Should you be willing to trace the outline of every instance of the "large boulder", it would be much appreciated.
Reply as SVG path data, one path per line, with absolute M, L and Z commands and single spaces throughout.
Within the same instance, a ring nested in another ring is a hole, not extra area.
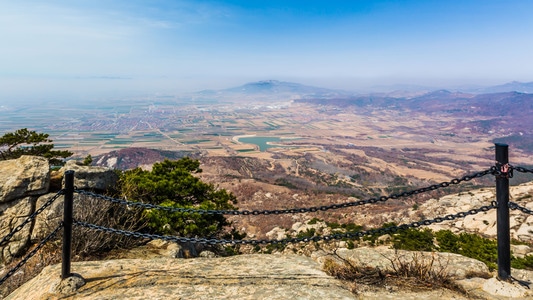
M 70 170 L 74 171 L 74 178 L 75 176 L 74 184 L 77 189 L 88 189 L 98 191 L 104 191 L 114 189 L 116 185 L 118 180 L 118 176 L 116 172 L 111 168 L 92 166 L 88 166 L 82 165 L 77 162 L 73 160 L 69 160 L 61 170 L 63 173 Z
M 29 196 L 41 195 L 47 193 L 50 184 L 49 175 L 49 171 L 50 167 L 47 159 L 42 157 L 34 156 L 21 156 L 20 158 L 11 160 L 0 161 L 0 203 L 4 203 Z
M 32 196 L 18 200 L 20 201 L 13 201 L 9 203 L 0 203 L 0 210 L 1 214 L 0 223 L 0 237 L 5 237 L 17 227 L 22 224 L 35 209 L 36 197 Z M 30 241 L 31 227 L 31 222 L 29 222 L 6 243 L 0 246 L 0 264 L 4 264 L 10 262 L 15 257 L 21 255 L 28 246 Z
M 44 238 L 62 222 L 63 218 L 64 197 L 65 196 L 61 195 L 54 201 L 44 210 L 40 214 L 36 216 L 34 223 L 33 230 L 31 233 L 31 241 L 38 241 Z M 54 197 L 57 195 L 54 193 L 50 193 L 39 197 L 36 202 L 36 209 L 40 208 Z

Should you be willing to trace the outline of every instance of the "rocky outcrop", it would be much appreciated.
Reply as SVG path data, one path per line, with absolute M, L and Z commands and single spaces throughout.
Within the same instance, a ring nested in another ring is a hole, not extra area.
M 451 253 L 425 252 L 418 252 L 395 250 L 383 246 L 373 248 L 339 249 L 333 253 L 327 253 L 323 251 L 317 251 L 310 256 L 323 265 L 327 259 L 336 261 L 342 264 L 345 260 L 358 267 L 369 267 L 384 271 L 398 269 L 407 266 L 414 271 L 429 265 L 434 273 L 448 276 L 457 286 L 459 290 L 464 290 L 462 294 L 453 294 L 452 291 L 439 289 L 420 291 L 410 291 L 396 287 L 387 287 L 380 289 L 364 287 L 359 284 L 358 293 L 361 299 L 488 299 L 533 299 L 533 292 L 529 289 L 533 276 L 533 271 L 520 270 L 512 269 L 513 281 L 501 281 L 496 278 L 494 272 L 490 272 L 485 264 L 474 259 Z
M 29 156 L 23 156 L 18 159 L 1 161 L 0 162 L 0 182 L 2 183 L 0 186 L 0 203 L 7 203 L 11 201 L 29 196 L 41 195 L 48 192 L 49 184 L 49 164 L 47 159 L 41 157 Z
M 20 225 L 32 214 L 45 203 L 57 194 L 50 191 L 50 167 L 47 159 L 35 156 L 23 156 L 17 159 L 0 161 L 0 238 L 3 238 Z M 48 235 L 51 229 L 55 228 L 63 216 L 63 197 L 59 196 L 53 203 L 34 219 L 29 222 L 8 241 L 0 245 L 0 265 L 10 262 L 14 257 L 22 254 L 33 241 L 37 241 Z M 75 170 L 75 184 L 78 188 L 104 191 L 114 187 L 118 179 L 117 175 L 112 169 L 97 167 L 79 166 L 73 161 L 66 164 L 60 172 L 62 174 L 67 170 Z
M 76 188 L 81 189 L 88 189 L 98 191 L 105 191 L 113 187 L 115 187 L 118 180 L 118 176 L 116 172 L 112 169 L 104 167 L 87 166 L 79 164 L 77 161 L 71 160 L 66 163 L 61 170 L 64 174 L 65 171 L 71 170 L 75 172 L 75 177 L 74 184 Z
M 29 196 L 17 200 L 1 204 L 0 209 L 2 214 L 0 218 L 0 237 L 4 237 L 25 221 L 33 212 L 35 209 L 36 196 Z M 29 244 L 33 223 L 28 223 L 11 238 L 9 242 L 3 245 L 0 245 L 0 263 L 6 263 L 12 260 L 16 256 L 22 254 Z
M 322 271 L 319 264 L 307 257 L 278 255 L 241 255 L 231 257 L 208 259 L 210 258 L 184 259 L 160 258 L 147 260 L 135 259 L 114 260 L 99 262 L 79 262 L 72 265 L 73 272 L 80 274 L 85 280 L 85 284 L 74 293 L 66 294 L 59 294 L 61 266 L 57 265 L 48 267 L 39 275 L 11 294 L 5 299 L 236 299 L 357 299 L 340 281 L 329 276 Z
M 65 280 L 60 279 L 61 265 L 48 266 L 37 276 L 5 298 L 6 299 L 211 299 L 394 299 L 531 299 L 533 292 L 519 283 L 530 282 L 533 275 L 532 271 L 512 270 L 514 282 L 498 281 L 481 262 L 458 255 L 439 253 L 396 251 L 382 247 L 380 248 L 340 249 L 335 255 L 321 251 L 314 253 L 311 258 L 302 256 L 265 254 L 243 255 L 220 258 L 207 258 L 181 259 L 149 256 L 144 259 L 118 259 L 103 261 L 77 262 L 72 264 L 72 270 L 76 275 Z M 349 259 L 358 266 L 376 268 L 383 270 L 392 268 L 392 262 L 412 263 L 414 258 L 417 262 L 432 262 L 436 271 L 450 274 L 458 288 L 453 290 L 442 288 L 413 288 L 405 285 L 391 286 L 368 285 L 368 283 L 355 282 L 355 289 L 353 283 L 337 280 L 322 271 L 324 262 L 327 258 L 340 259 Z
M 23 156 L 18 159 L 12 160 L 0 161 L 0 237 L 4 237 L 24 222 L 35 210 L 36 202 L 38 197 L 48 192 L 49 184 L 49 164 L 47 159 L 41 157 L 27 156 Z M 12 237 L 8 243 L 0 245 L 0 264 L 8 262 L 15 256 L 19 255 L 29 246 L 31 232 L 33 227 L 33 221 L 26 225 Z
M 32 241 L 38 241 L 46 237 L 52 230 L 56 228 L 63 219 L 63 209 L 64 197 L 61 195 L 46 209 L 40 214 L 36 216 L 35 220 L 33 223 L 33 229 L 30 236 Z M 54 193 L 50 193 L 41 196 L 37 199 L 36 204 L 37 208 L 41 207 L 57 194 Z

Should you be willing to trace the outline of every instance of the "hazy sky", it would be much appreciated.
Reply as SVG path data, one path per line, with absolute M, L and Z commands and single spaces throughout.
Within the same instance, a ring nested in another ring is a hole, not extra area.
M 0 102 L 19 98 L 56 96 L 61 97 L 147 93 L 170 93 L 230 87 L 257 80 L 274 79 L 352 90 L 374 85 L 401 83 L 430 85 L 499 84 L 512 80 L 533 81 L 533 1 L 519 0 L 492 1 L 484 0 L 359 1 L 355 0 L 299 1 L 284 0 L 246 1 L 112 0 L 48 0 L 44 1 L 0 0 Z

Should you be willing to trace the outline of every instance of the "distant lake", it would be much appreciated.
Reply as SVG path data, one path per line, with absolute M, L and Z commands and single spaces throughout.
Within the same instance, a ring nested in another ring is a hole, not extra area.
M 278 137 L 267 137 L 256 136 L 252 137 L 244 137 L 238 138 L 238 141 L 243 143 L 254 144 L 258 146 L 260 151 L 265 151 L 269 148 L 278 147 L 276 146 L 266 144 L 269 142 L 279 142 L 281 139 Z

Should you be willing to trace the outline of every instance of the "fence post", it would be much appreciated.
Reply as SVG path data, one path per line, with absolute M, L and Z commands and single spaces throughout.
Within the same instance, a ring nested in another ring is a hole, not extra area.
M 509 202 L 509 180 L 508 149 L 508 145 L 497 143 L 495 145 L 496 159 L 497 165 L 500 169 L 501 174 L 496 176 L 496 197 L 498 205 L 497 212 L 497 235 L 498 257 L 498 278 L 505 281 L 511 277 L 511 270 L 510 235 Z
M 71 276 L 71 248 L 72 234 L 73 212 L 73 204 L 74 182 L 74 170 L 69 170 L 65 172 L 65 189 L 64 202 L 63 233 L 62 258 L 62 271 L 61 278 L 65 279 Z

